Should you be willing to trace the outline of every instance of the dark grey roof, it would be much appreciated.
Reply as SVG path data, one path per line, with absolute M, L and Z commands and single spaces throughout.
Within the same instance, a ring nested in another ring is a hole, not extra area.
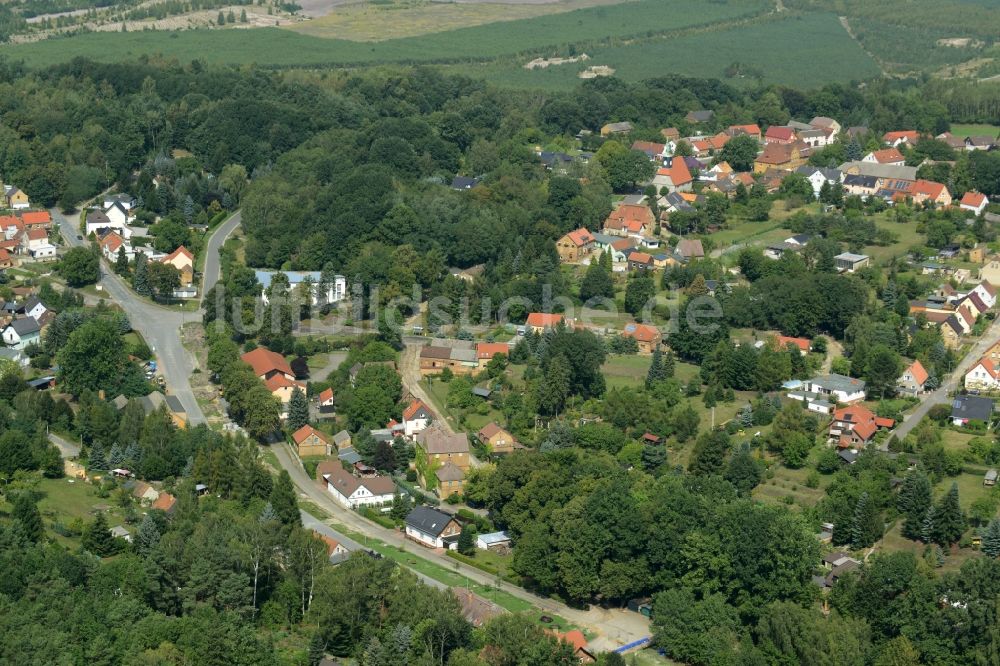
M 847 174 L 844 178 L 843 185 L 851 185 L 870 188 L 874 188 L 878 182 L 878 177 L 859 174 Z
M 854 463 L 859 455 L 855 452 L 847 449 L 845 449 L 838 452 L 838 456 L 845 462 L 849 464 Z
M 14 320 L 10 323 L 10 327 L 17 333 L 19 337 L 38 333 L 41 330 L 38 321 L 33 317 L 26 317 Z
M 33 295 L 25 302 L 24 307 L 25 311 L 29 311 L 37 305 L 42 304 L 43 308 L 48 309 L 40 300 L 38 297 Z
M 453 517 L 447 513 L 425 506 L 417 506 L 405 517 L 405 524 L 425 534 L 435 537 L 439 537 Z
M 952 315 L 942 324 L 948 326 L 954 331 L 956 335 L 961 336 L 963 335 L 964 331 L 961 325 L 958 320 L 956 315 Z
M 338 458 L 342 461 L 352 465 L 363 460 L 361 456 L 353 447 L 346 447 L 338 452 Z
M 39 388 L 47 386 L 56 378 L 53 376 L 44 376 L 42 377 L 36 378 L 28 381 L 27 383 L 30 387 L 35 388 Z
M 104 212 L 100 210 L 92 210 L 88 212 L 86 220 L 87 224 L 96 225 L 105 224 L 109 224 L 110 220 Z
M 176 395 L 165 395 L 165 401 L 167 406 L 169 410 L 175 413 L 183 413 L 186 411 Z
M 958 396 L 952 403 L 952 410 L 951 414 L 952 418 L 958 418 L 985 421 L 989 420 L 993 410 L 993 401 L 988 398 L 976 396 L 966 396 Z
M 451 188 L 457 190 L 463 190 L 470 189 L 479 184 L 479 179 L 465 176 L 456 176 L 452 179 Z
M 475 387 L 471 390 L 472 394 L 484 398 L 488 398 L 492 393 L 490 389 L 486 388 Z
M 541 151 L 539 154 L 539 158 L 544 165 L 551 167 L 557 164 L 566 164 L 570 163 L 574 160 L 570 155 L 560 152 Z

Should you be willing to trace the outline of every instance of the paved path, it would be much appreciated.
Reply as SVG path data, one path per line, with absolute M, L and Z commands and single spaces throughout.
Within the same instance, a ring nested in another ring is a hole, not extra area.
M 984 333 L 979 341 L 973 346 L 944 383 L 938 389 L 923 396 L 920 403 L 910 414 L 906 415 L 903 422 L 894 430 L 894 434 L 897 439 L 903 439 L 925 417 L 932 406 L 939 404 L 946 404 L 950 402 L 950 394 L 957 389 L 963 380 L 965 374 L 975 362 L 979 360 L 988 349 L 1000 340 L 1000 318 L 998 317 Z
M 342 506 L 334 500 L 330 494 L 309 478 L 286 442 L 279 442 L 270 447 L 282 467 L 288 471 L 302 498 L 310 500 L 327 512 L 337 521 L 349 528 L 376 538 L 388 545 L 405 548 L 407 552 L 415 556 L 454 571 L 482 585 L 492 585 L 496 582 L 494 577 L 478 569 L 467 566 L 436 551 L 425 548 L 405 538 L 399 531 L 386 529 L 363 518 L 358 514 Z M 529 602 L 542 611 L 554 613 L 574 624 L 591 629 L 620 644 L 624 644 L 649 635 L 650 631 L 648 620 L 637 613 L 619 610 L 607 610 L 595 607 L 588 610 L 575 609 L 554 600 L 540 597 L 524 589 L 505 582 L 502 588 L 512 595 Z

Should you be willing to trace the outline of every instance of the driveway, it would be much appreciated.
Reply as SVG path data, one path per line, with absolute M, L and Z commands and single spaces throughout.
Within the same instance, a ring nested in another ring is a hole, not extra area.
M 201 292 L 202 298 L 221 279 L 221 262 L 219 252 L 227 239 L 241 222 L 241 211 L 238 210 L 218 227 L 214 230 L 205 246 L 205 262 L 204 266 Z
M 52 444 L 56 445 L 59 450 L 62 457 L 68 459 L 76 458 L 80 455 L 81 447 L 79 444 L 70 441 L 53 433 L 48 433 L 47 437 Z

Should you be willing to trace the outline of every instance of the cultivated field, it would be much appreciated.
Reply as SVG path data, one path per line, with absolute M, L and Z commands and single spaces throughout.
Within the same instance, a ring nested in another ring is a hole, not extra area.
M 478 65 L 457 66 L 453 69 L 472 76 L 480 76 L 500 85 L 552 89 L 568 89 L 580 82 L 576 74 L 590 65 L 609 65 L 617 71 L 614 76 L 633 81 L 674 73 L 700 77 L 724 78 L 724 70 L 731 64 L 737 62 L 761 71 L 764 81 L 804 87 L 871 77 L 879 75 L 879 67 L 844 30 L 833 14 L 806 14 L 767 19 L 722 30 L 706 30 L 676 37 L 655 38 L 588 50 L 589 62 L 527 71 L 516 61 Z M 728 79 L 729 83 L 754 85 L 754 79 Z
M 187 61 L 197 58 L 206 62 L 282 66 L 357 65 L 396 62 L 442 62 L 481 61 L 505 56 L 569 52 L 571 44 L 578 49 L 588 49 L 611 38 L 648 36 L 707 26 L 763 13 L 772 6 L 765 0 L 730 0 L 724 3 L 705 3 L 694 0 L 640 0 L 636 2 L 587 8 L 565 13 L 371 43 L 313 37 L 286 30 L 264 28 L 252 30 L 197 30 L 162 32 L 87 34 L 30 44 L 2 47 L 0 53 L 24 61 L 30 66 L 45 66 L 83 56 L 102 61 L 114 61 L 146 54 Z

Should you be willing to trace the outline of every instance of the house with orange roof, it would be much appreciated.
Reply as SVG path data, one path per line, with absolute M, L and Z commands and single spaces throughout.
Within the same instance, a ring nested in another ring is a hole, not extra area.
M 194 255 L 186 248 L 182 245 L 166 256 L 162 259 L 162 263 L 174 266 L 179 271 L 181 286 L 189 286 L 192 284 L 194 276 Z
M 533 312 L 528 315 L 526 322 L 526 326 L 531 332 L 540 334 L 549 328 L 553 328 L 564 322 L 564 315 L 548 313 Z
M 884 143 L 893 147 L 897 147 L 905 143 L 909 145 L 915 145 L 919 139 L 919 132 L 911 130 L 893 131 L 885 133 L 882 138 Z
M 781 335 L 777 335 L 776 339 L 779 349 L 787 349 L 790 345 L 798 348 L 801 354 L 807 354 L 811 347 L 810 339 L 798 337 L 792 337 Z
M 125 248 L 126 257 L 130 260 L 135 256 L 132 249 L 118 233 L 114 232 L 109 232 L 98 243 L 102 255 L 110 262 L 116 261 L 120 248 Z
M 870 152 L 862 158 L 863 162 L 875 163 L 879 164 L 897 166 L 905 166 L 905 158 L 897 148 L 893 147 Z
M 915 203 L 922 203 L 929 202 L 942 207 L 950 206 L 952 203 L 952 197 L 948 189 L 944 184 L 933 181 L 918 179 L 911 189 L 911 197 Z
M 645 236 L 651 234 L 655 224 L 655 219 L 651 209 L 643 204 L 620 204 L 607 218 L 604 223 L 604 232 L 610 235 L 624 236 L 635 235 Z
M 984 356 L 971 368 L 966 373 L 964 377 L 964 387 L 968 390 L 982 390 L 991 391 L 1000 388 L 1000 365 L 992 358 L 988 356 Z
M 973 191 L 968 191 L 963 196 L 960 202 L 960 209 L 973 212 L 977 216 L 982 214 L 989 202 L 988 197 L 981 193 Z
M 880 430 L 892 428 L 895 424 L 894 420 L 877 416 L 867 408 L 858 404 L 834 410 L 829 432 L 830 439 L 836 441 L 839 448 L 847 448 L 860 449 L 870 442 L 876 433 Z
M 635 250 L 628 254 L 627 259 L 627 266 L 629 271 L 640 271 L 655 270 L 655 265 L 653 257 L 648 253 Z
M 319 393 L 316 400 L 320 414 L 325 415 L 333 414 L 335 408 L 334 397 L 334 393 L 333 389 L 328 387 Z
M 574 656 L 582 663 L 596 663 L 597 659 L 594 653 L 587 648 L 588 643 L 586 638 L 580 630 L 572 630 L 565 633 L 554 631 L 549 632 L 556 637 L 559 641 L 570 645 L 573 649 Z
M 326 545 L 329 559 L 334 563 L 338 563 L 349 557 L 350 551 L 341 543 L 332 537 L 313 530 L 314 536 L 320 540 Z
M 328 436 L 316 429 L 312 426 L 307 424 L 303 426 L 292 434 L 292 438 L 297 448 L 297 451 L 300 458 L 308 456 L 330 456 L 332 443 Z
M 908 395 L 916 396 L 924 392 L 926 383 L 929 377 L 929 374 L 919 360 L 915 360 L 903 373 L 897 381 L 898 392 Z
M 631 150 L 642 152 L 652 161 L 657 162 L 661 162 L 669 156 L 668 144 L 637 140 L 632 143 Z
M 682 158 L 672 158 L 670 166 L 660 167 L 653 178 L 652 183 L 657 189 L 657 191 L 662 192 L 664 188 L 669 192 L 683 191 L 690 191 L 693 181 L 693 176 Z
M 636 340 L 640 353 L 647 354 L 652 354 L 662 341 L 662 334 L 659 329 L 651 325 L 636 323 L 627 323 L 624 327 L 621 334 L 624 337 L 632 338 Z
M 764 139 L 767 144 L 783 144 L 788 145 L 796 142 L 797 136 L 795 129 L 789 126 L 769 126 L 766 132 Z
M 726 130 L 726 134 L 732 137 L 740 136 L 744 135 L 749 136 L 759 141 L 761 138 L 761 132 L 760 127 L 756 124 L 744 124 L 742 125 L 732 125 Z
M 26 229 L 40 228 L 48 230 L 52 225 L 52 219 L 49 211 L 26 211 L 21 214 L 21 219 Z
M 675 127 L 668 127 L 660 130 L 661 135 L 667 140 L 677 142 L 680 138 L 680 134 L 679 130 Z
M 413 437 L 420 432 L 427 428 L 434 419 L 434 414 L 428 406 L 421 400 L 415 398 L 402 413 L 403 428 L 403 432 L 406 437 Z
M 483 342 L 476 345 L 476 355 L 480 368 L 485 368 L 491 359 L 499 353 L 509 357 L 510 348 L 508 343 L 495 343 Z
M 4 248 L 0 248 L 0 270 L 1 270 L 13 267 L 14 264 L 12 255 Z
M 276 375 L 281 375 L 290 380 L 294 380 L 295 374 L 283 356 L 264 347 L 258 347 L 253 350 L 242 355 L 241 360 L 250 365 L 257 377 L 263 380 L 267 380 Z
M 293 394 L 296 388 L 304 392 L 306 391 L 306 386 L 304 382 L 297 381 L 282 374 L 275 374 L 264 380 L 265 386 L 271 394 L 279 400 L 281 404 L 281 418 L 285 420 L 288 416 L 289 405 Z
M 177 501 L 176 497 L 166 492 L 161 492 L 151 506 L 152 509 L 159 510 L 169 515 L 171 515 L 175 509 Z
M 577 263 L 590 256 L 595 247 L 595 240 L 593 235 L 585 228 L 581 227 L 562 236 L 556 243 L 556 248 L 562 262 L 569 263 Z

